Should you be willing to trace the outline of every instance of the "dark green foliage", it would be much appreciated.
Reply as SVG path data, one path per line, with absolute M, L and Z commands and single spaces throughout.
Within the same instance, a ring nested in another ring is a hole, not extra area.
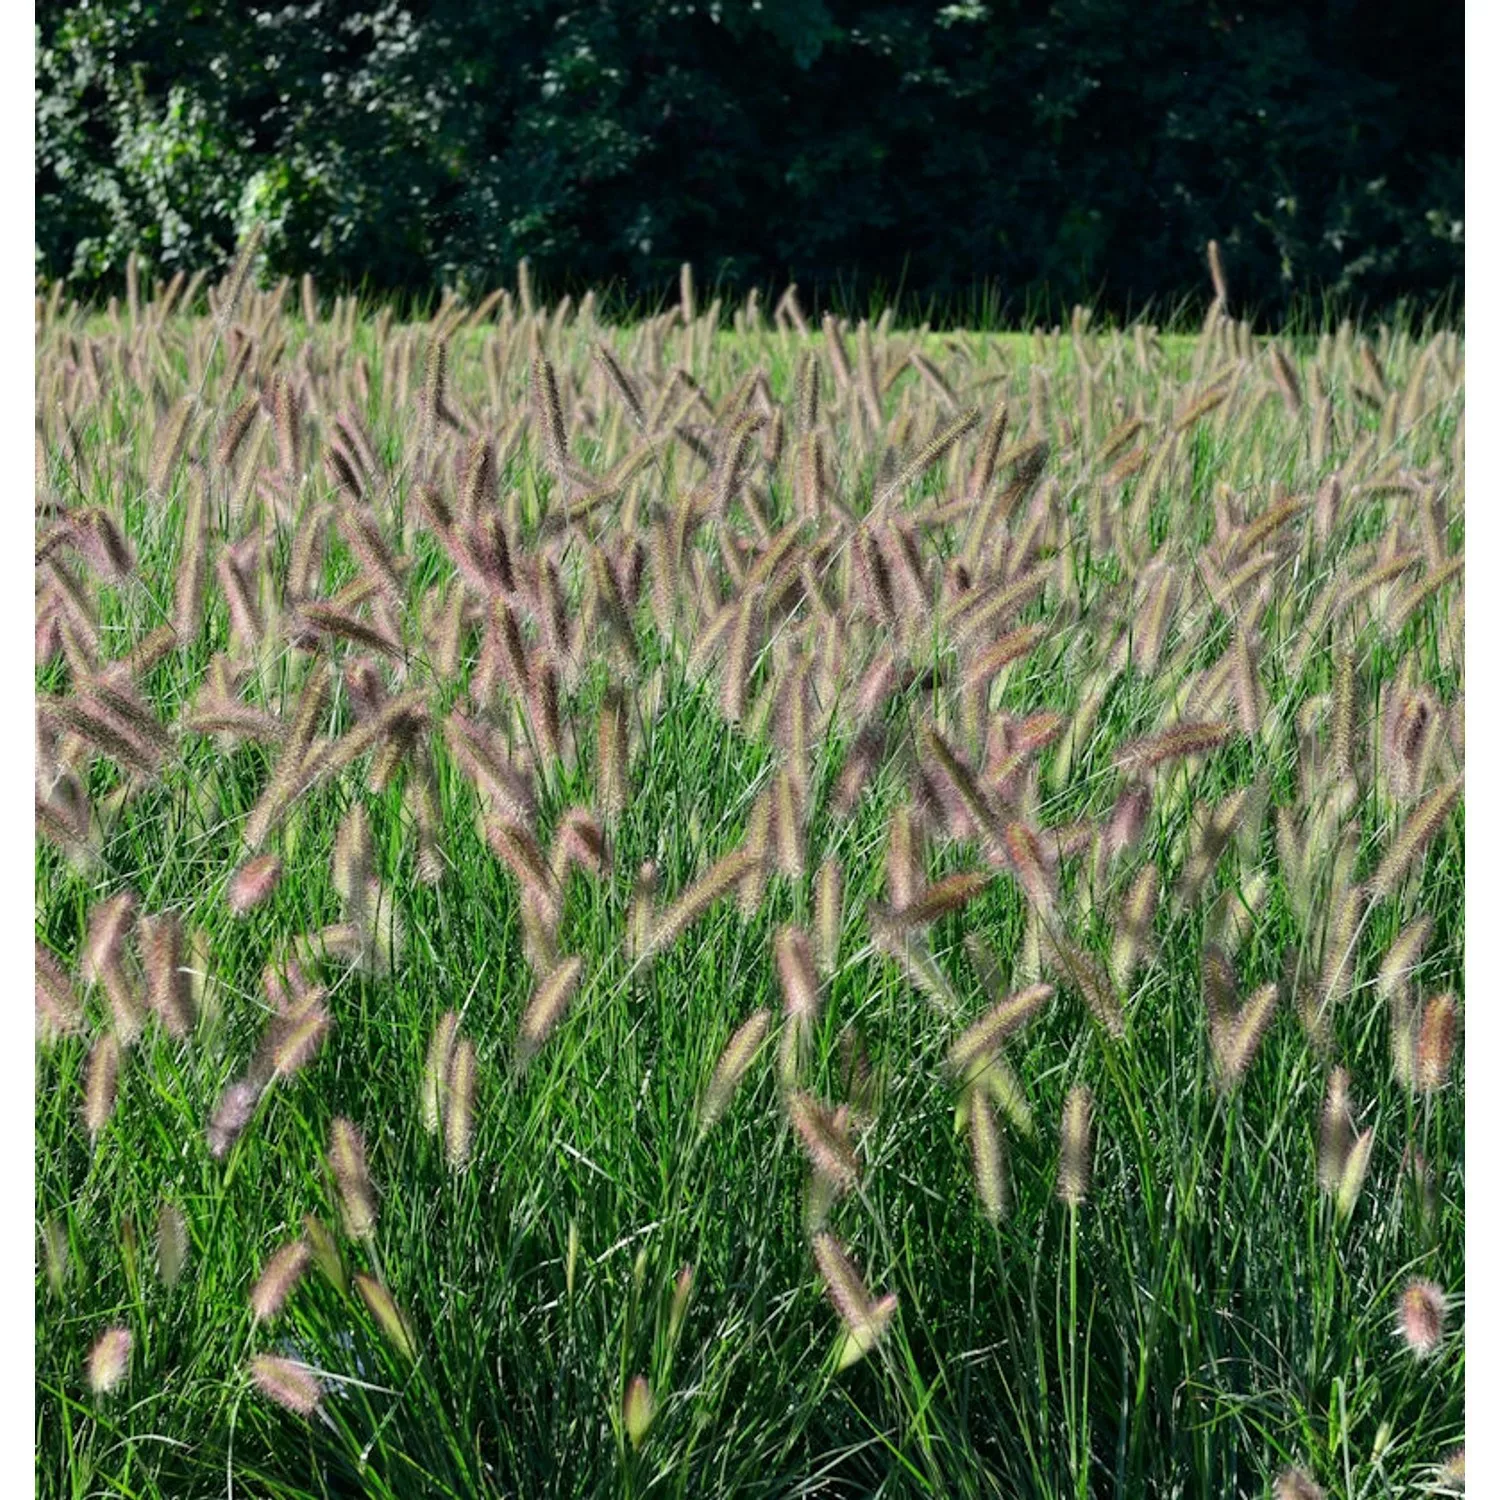
M 1256 20 L 1254 45 L 1233 50 L 1186 10 L 1151 27 L 1107 27 L 1103 6 L 1064 7 L 1043 29 L 1001 20 L 921 23 L 899 10 L 839 26 L 820 7 L 774 8 L 753 18 L 668 17 L 649 4 L 561 20 L 508 7 L 500 18 L 439 6 L 421 23 L 391 15 L 308 15 L 129 4 L 44 19 L 39 150 L 42 257 L 48 269 L 90 278 L 118 267 L 126 247 L 139 243 L 164 267 L 223 253 L 237 222 L 268 218 L 278 266 L 407 287 L 455 277 L 493 281 L 526 252 L 543 272 L 658 282 L 685 256 L 734 279 L 790 273 L 827 287 L 838 265 L 945 297 L 986 276 L 1079 294 L 1109 267 L 1120 287 L 1147 292 L 1196 280 L 1197 245 L 1212 233 L 1229 242 L 1238 282 L 1274 296 L 1279 264 L 1354 291 L 1439 283 L 1456 267 L 1456 250 L 1409 234 L 1417 159 L 1379 191 L 1317 182 L 1335 168 L 1368 179 L 1418 139 L 1379 80 L 1326 69 L 1307 25 Z
M 1376 308 L 1405 297 L 1428 303 L 1462 285 L 1462 22 L 1458 10 L 1403 1 L 1229 6 L 1216 0 L 1061 0 L 1057 3 L 870 4 L 847 0 L 605 0 L 600 3 L 260 4 L 77 0 L 37 7 L 38 269 L 91 290 L 117 285 L 132 247 L 159 273 L 223 263 L 238 233 L 258 217 L 267 225 L 270 269 L 389 292 L 498 285 L 526 255 L 543 287 L 610 283 L 632 296 L 665 290 L 685 258 L 707 279 L 742 289 L 797 279 L 806 301 L 862 304 L 900 292 L 942 315 L 972 318 L 980 295 L 1036 311 L 1085 300 L 1115 308 L 1208 293 L 1201 251 L 1210 237 L 1224 244 L 1236 309 L 1285 310 L 1294 288 Z

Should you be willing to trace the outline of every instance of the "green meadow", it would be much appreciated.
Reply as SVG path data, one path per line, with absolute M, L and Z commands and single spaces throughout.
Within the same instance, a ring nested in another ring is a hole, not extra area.
M 1272 1496 L 1458 1494 L 1464 1438 L 1463 342 L 1443 329 L 1373 326 L 1256 336 L 1219 303 L 1191 336 L 1091 321 L 997 336 L 806 316 L 796 301 L 709 307 L 686 272 L 678 303 L 625 325 L 601 322 L 592 300 L 538 306 L 528 285 L 412 321 L 304 286 L 258 287 L 243 260 L 222 283 L 139 287 L 109 312 L 38 299 L 36 330 L 36 1483 L 42 1496 Z

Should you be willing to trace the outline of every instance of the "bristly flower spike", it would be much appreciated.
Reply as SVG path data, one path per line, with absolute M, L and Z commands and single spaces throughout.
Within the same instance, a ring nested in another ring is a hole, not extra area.
M 431 1037 L 423 1072 L 420 1106 L 420 1116 L 424 1129 L 433 1135 L 439 1130 L 446 1111 L 446 1097 L 447 1083 L 459 1019 L 457 1013 L 450 1010 L 441 1016 Z
M 104 1330 L 93 1346 L 88 1357 L 87 1376 L 91 1390 L 97 1395 L 107 1394 L 122 1382 L 127 1374 L 134 1340 L 130 1330 L 121 1325 Z
M 234 916 L 243 917 L 266 902 L 279 884 L 283 868 L 281 858 L 273 853 L 253 857 L 239 867 L 231 878 L 226 893 L 227 905 Z
M 310 1416 L 318 1409 L 322 1398 L 322 1386 L 310 1368 L 302 1362 L 280 1355 L 260 1354 L 253 1357 L 250 1363 L 250 1373 L 253 1381 L 263 1394 L 287 1410 L 299 1416 Z
M 298 1239 L 283 1246 L 275 1252 L 265 1266 L 250 1294 L 250 1303 L 256 1322 L 268 1321 L 277 1315 L 302 1276 L 311 1258 L 311 1249 L 305 1240 Z
M 339 1116 L 333 1120 L 330 1130 L 329 1160 L 339 1191 L 346 1229 L 353 1238 L 368 1239 L 373 1237 L 376 1217 L 374 1194 L 366 1163 L 364 1140 L 357 1126 L 345 1117 Z
M 1092 1154 L 1091 1137 L 1092 1096 L 1086 1085 L 1076 1085 L 1069 1093 L 1064 1105 L 1060 1134 L 1060 1151 L 1058 1173 L 1058 1196 L 1072 1209 L 1082 1204 L 1088 1192 Z
M 453 1052 L 447 1084 L 446 1153 L 449 1165 L 456 1171 L 467 1163 L 472 1139 L 476 1060 L 474 1043 L 465 1036 L 457 1042 Z
M 705 1131 L 712 1127 L 724 1113 L 750 1064 L 766 1037 L 771 1021 L 771 1010 L 761 1009 L 753 1013 L 732 1035 L 719 1058 L 706 1091 L 700 1111 L 700 1128 Z
M 1401 1336 L 1408 1349 L 1419 1358 L 1429 1357 L 1439 1349 L 1443 1335 L 1447 1304 L 1443 1291 L 1434 1281 L 1416 1277 L 1405 1286 L 1400 1299 L 1399 1322 Z

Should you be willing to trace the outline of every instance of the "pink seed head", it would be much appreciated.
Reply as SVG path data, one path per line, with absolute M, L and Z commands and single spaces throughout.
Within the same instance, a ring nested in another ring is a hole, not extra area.
M 236 916 L 243 916 L 263 904 L 274 891 L 280 880 L 283 868 L 281 859 L 272 853 L 250 859 L 236 870 L 228 885 L 226 897 L 231 912 Z
M 117 1386 L 126 1377 L 134 1338 L 129 1330 L 119 1325 L 106 1329 L 95 1343 L 88 1358 L 87 1375 L 90 1387 L 95 1394 L 105 1394 Z
M 1441 1341 L 1447 1304 L 1445 1295 L 1437 1284 L 1427 1279 L 1417 1278 L 1408 1283 L 1401 1296 L 1399 1318 L 1401 1335 L 1410 1350 L 1420 1358 L 1434 1354 Z

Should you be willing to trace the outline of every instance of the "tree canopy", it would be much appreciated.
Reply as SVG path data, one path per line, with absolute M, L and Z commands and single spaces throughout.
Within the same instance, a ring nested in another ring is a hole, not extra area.
M 544 289 L 610 285 L 629 298 L 664 288 L 687 259 L 705 282 L 739 290 L 796 281 L 813 304 L 904 298 L 952 310 L 987 286 L 1018 310 L 1085 301 L 1121 311 L 1207 293 L 1201 248 L 1212 237 L 1223 245 L 1237 310 L 1283 311 L 1294 295 L 1324 295 L 1365 309 L 1431 301 L 1462 287 L 1462 11 L 1405 0 L 1239 0 L 969 0 L 947 5 L 853 0 L 455 0 L 251 4 L 204 0 L 45 0 L 37 6 L 37 267 L 94 293 L 115 283 L 132 248 L 160 273 L 222 264 L 252 222 L 263 223 L 270 270 L 383 292 L 498 286 L 525 255 Z

